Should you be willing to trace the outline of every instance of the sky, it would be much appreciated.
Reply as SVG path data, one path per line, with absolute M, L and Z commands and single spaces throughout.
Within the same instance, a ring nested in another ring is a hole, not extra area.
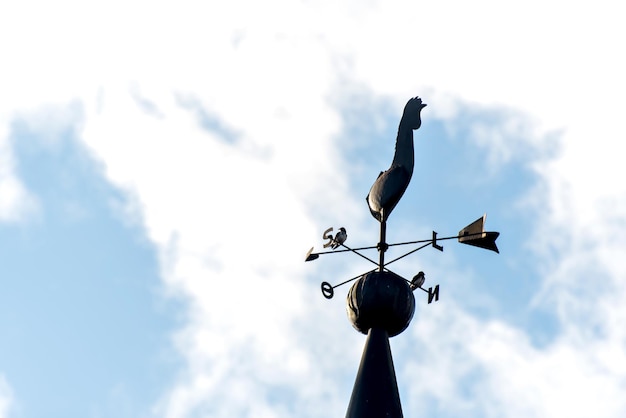
M 445 240 L 443 253 L 428 247 L 395 264 L 393 271 L 409 279 L 422 269 L 427 286 L 440 285 L 440 300 L 428 305 L 426 294 L 416 294 L 416 311 L 409 329 L 390 340 L 405 417 L 623 417 L 626 413 L 626 264 L 626 182 L 621 141 L 626 139 L 622 116 L 626 91 L 621 5 L 615 1 L 438 1 L 176 1 L 4 1 L 0 6 L 0 359 L 0 418 L 62 417 L 67 418 L 324 417 L 345 415 L 365 340 L 348 322 L 345 309 L 346 284 L 328 301 L 320 292 L 321 281 L 337 284 L 373 268 L 354 254 L 329 255 L 305 264 L 308 248 L 322 249 L 325 229 L 346 227 L 350 247 L 376 245 L 379 225 L 370 215 L 364 198 L 379 172 L 389 167 L 402 108 L 408 99 L 419 95 L 428 106 L 422 111 L 422 127 L 415 132 L 415 170 L 409 187 L 388 221 L 389 243 L 452 235 L 487 212 L 486 230 L 500 231 L 499 254 Z

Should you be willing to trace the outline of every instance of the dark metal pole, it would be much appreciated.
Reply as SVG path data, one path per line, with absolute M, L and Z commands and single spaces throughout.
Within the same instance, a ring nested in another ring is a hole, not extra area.
M 386 242 L 386 220 L 384 220 L 384 217 L 381 217 L 380 228 L 380 241 L 377 246 L 379 253 L 379 271 L 382 272 L 384 268 L 384 254 L 388 248 L 388 244 Z
M 347 412 L 346 418 L 402 418 L 403 416 L 398 389 L 389 342 L 389 337 L 386 331 L 380 328 L 371 328 L 369 331 Z

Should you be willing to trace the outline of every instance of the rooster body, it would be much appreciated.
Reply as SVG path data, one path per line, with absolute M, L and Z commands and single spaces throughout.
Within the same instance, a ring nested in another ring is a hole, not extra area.
M 421 126 L 421 110 L 426 106 L 418 96 L 409 100 L 406 105 L 399 125 L 394 158 L 389 169 L 380 173 L 366 197 L 372 216 L 381 222 L 386 221 L 389 215 L 405 192 L 412 176 L 414 165 L 414 155 L 413 132 Z

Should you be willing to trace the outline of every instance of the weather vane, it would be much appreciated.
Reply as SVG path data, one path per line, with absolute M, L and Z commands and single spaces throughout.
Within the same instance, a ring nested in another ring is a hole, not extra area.
M 407 328 L 414 314 L 415 302 L 413 291 L 420 289 L 428 294 L 428 303 L 439 300 L 439 285 L 424 289 L 425 275 L 421 270 L 409 281 L 388 269 L 389 265 L 428 246 L 443 252 L 443 246 L 437 243 L 444 240 L 456 239 L 461 243 L 499 252 L 495 242 L 500 233 L 484 231 L 485 215 L 463 228 L 457 235 L 439 238 L 434 230 L 430 238 L 406 242 L 387 244 L 386 239 L 387 220 L 408 187 L 414 168 L 414 152 L 413 131 L 421 127 L 421 111 L 426 106 L 418 96 L 407 101 L 399 124 L 394 157 L 389 169 L 379 174 L 366 198 L 371 214 L 380 224 L 380 235 L 378 245 L 351 249 L 346 245 L 347 231 L 343 226 L 333 237 L 331 226 L 323 234 L 325 252 L 313 252 L 313 247 L 307 252 L 305 261 L 313 261 L 322 255 L 351 252 L 373 264 L 377 267 L 333 286 L 325 281 L 321 283 L 322 294 L 329 299 L 334 296 L 334 289 L 357 279 L 348 292 L 346 309 L 354 328 L 368 336 L 346 417 L 351 418 L 402 417 L 402 412 L 388 338 L 399 334 Z M 406 253 L 389 261 L 385 261 L 385 254 L 390 246 L 419 245 Z M 378 261 L 373 260 L 359 251 L 378 249 Z

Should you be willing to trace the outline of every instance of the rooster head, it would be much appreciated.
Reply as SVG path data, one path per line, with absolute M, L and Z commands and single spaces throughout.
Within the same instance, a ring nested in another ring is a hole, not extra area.
M 422 103 L 422 99 L 418 97 L 414 97 L 409 100 L 405 106 L 401 122 L 401 124 L 407 124 L 410 128 L 414 130 L 418 129 L 421 125 L 421 118 L 420 113 L 423 108 L 427 106 L 425 103 Z

